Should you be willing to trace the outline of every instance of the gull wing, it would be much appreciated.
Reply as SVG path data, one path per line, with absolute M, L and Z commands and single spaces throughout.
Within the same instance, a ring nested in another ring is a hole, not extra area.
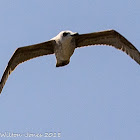
M 0 84 L 0 94 L 2 90 L 8 78 L 8 77 L 11 73 L 16 67 L 18 65 L 21 63 L 25 62 L 26 61 L 40 56 L 52 54 L 54 53 L 54 48 L 56 44 L 57 43 L 53 40 L 51 40 L 49 41 L 33 45 L 22 47 L 18 48 L 14 53 L 10 60 L 9 61 L 7 66 L 1 79 Z
M 92 45 L 107 45 L 115 47 L 117 49 L 121 50 L 127 54 L 139 64 L 140 64 L 140 52 L 135 48 L 133 44 L 132 44 L 125 38 L 120 34 L 114 30 L 109 30 L 105 31 L 97 32 L 86 34 L 82 34 L 75 37 L 75 41 L 77 48 L 80 47 L 82 47 Z

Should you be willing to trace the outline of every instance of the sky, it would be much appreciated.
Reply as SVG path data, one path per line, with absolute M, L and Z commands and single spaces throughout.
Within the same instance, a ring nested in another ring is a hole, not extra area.
M 56 62 L 54 55 L 45 56 L 30 60 L 18 66 L 9 77 L 0 96 L 0 139 L 5 140 L 72 140 L 132 140 L 140 140 L 140 66 L 133 60 L 123 52 L 108 46 L 93 46 L 76 49 L 72 57 L 69 65 L 59 68 L 55 68 Z M 46 41 L 54 37 L 62 30 L 69 30 L 83 34 L 83 33 L 96 32 L 110 29 L 114 29 L 124 36 L 140 51 L 140 18 L 140 0 L 119 0 L 115 1 L 109 0 L 61 0 L 25 0 L 21 1 L 17 0 L 0 0 L 0 75 L 1 77 L 9 60 L 16 48 Z

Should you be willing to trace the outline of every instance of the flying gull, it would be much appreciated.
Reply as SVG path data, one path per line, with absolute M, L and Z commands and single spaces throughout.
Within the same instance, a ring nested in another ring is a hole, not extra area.
M 107 45 L 115 47 L 115 48 L 123 51 L 127 54 L 139 64 L 140 64 L 140 52 L 125 38 L 120 34 L 114 30 L 108 30 L 104 31 L 85 34 L 79 34 L 76 32 L 68 31 L 64 31 L 60 32 L 57 36 L 48 41 L 41 43 L 23 47 L 21 47 L 17 49 L 16 50 L 8 63 L 0 82 L 0 93 L 1 93 L 4 86 L 8 78 L 8 77 L 11 73 L 16 67 L 19 64 L 31 59 L 41 56 L 46 55 L 55 54 L 56 58 L 56 67 L 60 67 L 69 64 L 70 60 L 70 58 L 72 55 L 75 49 L 81 47 L 95 45 Z

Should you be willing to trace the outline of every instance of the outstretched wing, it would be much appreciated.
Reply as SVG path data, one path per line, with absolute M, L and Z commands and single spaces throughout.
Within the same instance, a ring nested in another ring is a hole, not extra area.
M 1 79 L 0 84 L 0 94 L 2 90 L 8 78 L 8 77 L 11 73 L 16 67 L 18 65 L 21 63 L 22 63 L 26 61 L 40 56 L 52 54 L 54 53 L 54 49 L 55 45 L 56 44 L 54 40 L 49 41 L 38 44 L 32 45 L 19 48 L 16 50 L 8 63 L 8 64 Z
M 127 54 L 139 64 L 140 64 L 140 52 L 125 38 L 120 34 L 114 30 L 106 30 L 108 31 L 94 32 L 96 33 L 82 34 L 75 37 L 76 45 L 78 47 L 82 47 L 92 45 L 107 45 L 115 47 L 117 49 L 119 49 L 123 51 Z

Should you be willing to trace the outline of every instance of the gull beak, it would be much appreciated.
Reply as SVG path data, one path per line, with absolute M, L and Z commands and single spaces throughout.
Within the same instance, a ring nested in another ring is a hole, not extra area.
M 75 36 L 80 35 L 76 32 L 71 35 L 71 36 Z

